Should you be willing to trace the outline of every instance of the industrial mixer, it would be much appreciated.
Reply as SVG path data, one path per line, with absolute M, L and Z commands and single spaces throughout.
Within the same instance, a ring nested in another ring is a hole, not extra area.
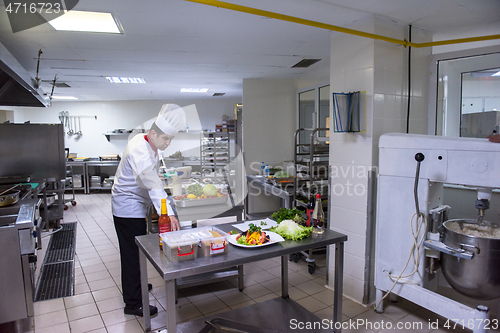
M 484 332 L 488 329 L 498 327 L 498 319 L 490 314 L 490 307 L 497 307 L 500 294 L 500 238 L 497 221 L 488 222 L 488 209 L 493 189 L 500 188 L 500 144 L 490 142 L 486 139 L 457 138 L 389 133 L 381 136 L 379 143 L 380 152 L 377 203 L 375 266 L 376 311 L 383 312 L 383 298 L 391 294 L 399 296 L 423 307 L 445 318 L 450 322 L 477 333 Z M 477 189 L 477 200 L 470 202 L 471 207 L 477 208 L 478 214 L 477 219 L 460 219 L 447 221 L 451 207 L 443 203 L 444 186 L 460 186 Z

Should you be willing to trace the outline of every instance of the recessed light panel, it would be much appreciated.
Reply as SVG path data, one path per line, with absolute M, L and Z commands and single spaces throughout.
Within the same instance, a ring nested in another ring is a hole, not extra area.
M 142 83 L 142 84 L 146 83 L 144 79 L 142 78 L 123 77 L 105 77 L 112 83 Z
M 208 92 L 209 88 L 181 88 L 180 92 L 184 92 L 199 93 L 204 93 Z
M 64 14 L 54 19 L 49 21 L 49 24 L 53 26 L 56 30 L 63 31 L 99 32 L 102 33 L 121 33 L 116 21 L 111 13 L 97 12 L 91 12 L 70 10 Z

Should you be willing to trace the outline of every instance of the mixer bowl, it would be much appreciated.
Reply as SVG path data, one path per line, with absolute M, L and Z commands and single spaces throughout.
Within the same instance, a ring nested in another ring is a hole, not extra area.
M 449 220 L 444 223 L 444 228 L 443 243 L 453 248 L 466 250 L 473 253 L 472 259 L 461 259 L 451 255 L 443 253 L 441 258 L 443 274 L 448 282 L 457 292 L 475 299 L 486 300 L 494 299 L 500 297 L 500 226 L 494 223 L 486 222 L 483 224 L 479 225 L 476 220 L 457 219 L 455 220 Z

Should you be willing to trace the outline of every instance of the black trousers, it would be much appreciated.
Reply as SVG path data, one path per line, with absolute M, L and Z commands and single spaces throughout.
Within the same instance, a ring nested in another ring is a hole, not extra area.
M 136 309 L 142 306 L 142 299 L 140 275 L 139 250 L 135 242 L 135 237 L 141 235 L 146 235 L 146 220 L 143 218 L 124 218 L 113 216 L 114 223 L 119 242 L 121 266 L 121 274 L 123 297 L 127 309 Z

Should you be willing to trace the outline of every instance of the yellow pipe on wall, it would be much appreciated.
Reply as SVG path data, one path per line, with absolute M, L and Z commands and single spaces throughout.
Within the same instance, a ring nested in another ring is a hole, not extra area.
M 407 41 L 406 39 L 402 40 L 370 33 L 360 31 L 323 23 L 291 16 L 258 9 L 215 0 L 185 0 L 188 1 L 213 6 L 260 16 L 311 26 L 319 28 L 358 36 L 368 38 L 384 41 L 400 45 L 414 47 L 418 48 L 454 44 L 482 41 L 500 39 L 500 35 L 493 35 L 465 38 L 424 43 L 416 43 Z

